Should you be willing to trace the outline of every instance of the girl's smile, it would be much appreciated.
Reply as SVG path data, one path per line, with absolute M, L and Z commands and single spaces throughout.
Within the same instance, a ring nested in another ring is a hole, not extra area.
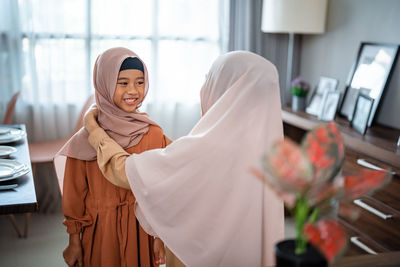
M 128 105 L 133 105 L 137 104 L 137 102 L 138 98 L 124 98 L 125 103 Z

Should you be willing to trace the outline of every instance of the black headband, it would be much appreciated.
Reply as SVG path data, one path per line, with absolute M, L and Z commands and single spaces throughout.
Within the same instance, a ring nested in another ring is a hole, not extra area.
M 129 69 L 136 69 L 142 71 L 144 74 L 144 68 L 143 64 L 138 58 L 128 57 L 122 63 L 119 71 L 121 71 Z

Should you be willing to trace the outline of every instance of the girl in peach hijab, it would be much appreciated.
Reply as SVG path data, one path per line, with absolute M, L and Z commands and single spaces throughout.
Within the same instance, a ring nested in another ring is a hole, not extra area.
M 160 239 L 149 236 L 137 222 L 134 212 L 135 197 L 131 191 L 115 186 L 103 178 L 96 161 L 96 151 L 89 145 L 87 131 L 83 128 L 71 138 L 55 157 L 55 165 L 60 184 L 63 189 L 63 212 L 65 216 L 64 224 L 70 236 L 68 246 L 64 251 L 63 255 L 66 262 L 69 266 L 116 266 L 157 266 L 165 261 L 164 245 Z M 98 121 L 101 127 L 129 154 L 137 154 L 146 150 L 165 147 L 168 141 L 161 128 L 144 113 L 140 113 L 138 109 L 146 95 L 148 90 L 148 78 L 146 66 L 136 54 L 126 48 L 112 48 L 98 56 L 94 68 L 93 78 L 96 101 L 99 110 Z
M 201 90 L 201 104 L 203 116 L 188 135 L 180 138 L 166 148 L 147 151 L 139 155 L 127 155 L 102 129 L 97 127 L 95 120 L 96 110 L 90 111 L 86 117 L 85 126 L 90 133 L 89 142 L 96 149 L 100 168 L 111 183 L 127 188 L 131 188 L 136 197 L 135 213 L 143 228 L 149 233 L 155 234 L 188 266 L 270 266 L 274 264 L 273 245 L 284 237 L 284 227 L 283 204 L 271 191 L 249 173 L 249 168 L 259 165 L 264 152 L 268 150 L 275 141 L 283 138 L 283 132 L 278 80 L 278 74 L 273 64 L 260 56 L 247 52 L 237 51 L 220 56 L 214 63 Z

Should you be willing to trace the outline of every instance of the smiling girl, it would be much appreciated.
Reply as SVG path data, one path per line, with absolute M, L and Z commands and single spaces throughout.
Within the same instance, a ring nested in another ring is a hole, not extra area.
M 102 174 L 96 162 L 96 151 L 88 144 L 88 133 L 83 127 L 66 144 L 57 155 L 55 161 L 57 169 L 57 157 L 65 157 L 64 169 L 56 173 L 61 176 L 63 187 L 63 212 L 65 217 L 64 224 L 69 234 L 69 243 L 63 254 L 66 263 L 71 266 L 156 266 L 165 262 L 164 243 L 159 239 L 148 235 L 137 222 L 134 211 L 135 197 L 131 191 L 116 186 L 107 181 Z M 112 48 L 98 56 L 94 68 L 93 79 L 97 106 L 99 110 L 99 117 L 98 121 L 101 127 L 111 136 L 130 154 L 137 153 L 152 149 L 165 147 L 170 141 L 163 133 L 162 129 L 145 114 L 138 110 L 148 91 L 148 78 L 146 66 L 136 54 L 126 48 Z

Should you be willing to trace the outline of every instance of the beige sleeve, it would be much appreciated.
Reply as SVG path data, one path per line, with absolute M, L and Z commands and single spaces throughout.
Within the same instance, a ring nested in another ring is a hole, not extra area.
M 97 153 L 97 160 L 99 167 L 105 178 L 113 184 L 117 186 L 122 187 L 126 189 L 131 189 L 125 172 L 125 165 L 126 159 L 130 154 L 125 151 L 122 147 L 106 134 L 106 133 L 103 129 L 99 127 L 91 132 L 88 139 L 89 143 L 96 149 Z

